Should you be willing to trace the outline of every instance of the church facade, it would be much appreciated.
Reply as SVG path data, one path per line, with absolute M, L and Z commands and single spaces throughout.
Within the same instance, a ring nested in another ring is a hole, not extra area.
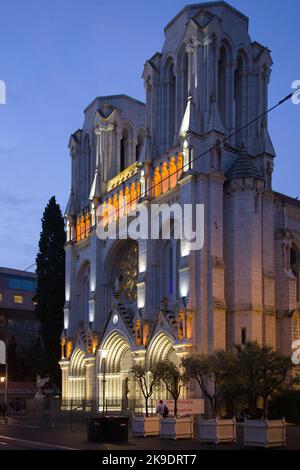
M 272 176 L 275 153 L 268 131 L 268 118 L 263 113 L 268 109 L 268 90 L 272 61 L 268 48 L 250 39 L 248 32 L 248 18 L 225 2 L 216 2 L 185 6 L 166 27 L 164 47 L 145 62 L 143 74 L 146 104 L 125 95 L 99 96 L 84 110 L 84 125 L 71 136 L 69 146 L 72 164 L 72 188 L 66 212 L 67 233 L 66 254 L 66 295 L 64 325 L 61 341 L 62 394 L 64 400 L 95 402 L 101 408 L 104 399 L 116 409 L 139 397 L 130 376 L 130 370 L 135 363 L 146 363 L 150 366 L 166 358 L 179 363 L 182 357 L 194 352 L 207 354 L 252 340 L 291 356 L 293 341 L 300 339 L 300 202 L 272 190 Z M 202 250 L 191 250 L 185 241 L 176 239 L 172 230 L 169 239 L 102 240 L 97 236 L 96 223 L 107 226 L 114 221 L 142 206 L 173 204 L 204 204 L 204 244 Z M 116 209 L 111 216 L 106 210 L 109 206 Z M 101 206 L 101 220 L 96 216 Z

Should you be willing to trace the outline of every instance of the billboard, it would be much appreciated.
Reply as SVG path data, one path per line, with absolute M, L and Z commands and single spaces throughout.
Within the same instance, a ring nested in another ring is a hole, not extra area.
M 178 415 L 190 415 L 203 414 L 204 412 L 204 400 L 202 399 L 179 399 L 177 403 L 177 411 Z M 169 410 L 169 414 L 174 414 L 174 400 L 163 400 L 163 403 L 166 404 Z M 159 400 L 157 400 L 157 407 L 159 404 Z

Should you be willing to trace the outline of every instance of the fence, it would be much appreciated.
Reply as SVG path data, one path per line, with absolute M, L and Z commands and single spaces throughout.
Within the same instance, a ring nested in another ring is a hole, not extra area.
M 75 412 L 78 411 L 90 413 L 120 414 L 124 415 L 141 414 L 145 412 L 145 404 L 143 401 L 135 399 L 114 398 L 112 399 L 106 399 L 103 404 L 102 400 L 97 401 L 95 400 L 91 401 L 85 400 L 63 400 L 61 403 L 61 409 L 64 411 L 71 411 Z M 150 414 L 155 414 L 156 410 L 156 400 L 149 400 L 148 406 Z
M 118 398 L 110 399 L 106 399 L 105 402 L 93 400 L 63 400 L 59 398 L 47 397 L 43 401 L 31 400 L 26 400 L 26 406 L 23 417 L 14 415 L 23 423 L 43 426 L 54 429 L 59 427 L 73 431 L 76 429 L 84 429 L 86 425 L 86 421 L 90 416 L 113 415 L 127 416 L 131 417 L 134 414 L 140 414 L 145 413 L 145 404 L 143 400 Z M 156 413 L 156 400 L 149 400 L 148 406 L 150 416 Z

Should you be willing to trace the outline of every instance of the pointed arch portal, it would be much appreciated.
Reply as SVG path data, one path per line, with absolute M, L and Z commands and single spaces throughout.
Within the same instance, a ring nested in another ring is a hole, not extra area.
M 133 355 L 132 348 L 128 340 L 123 333 L 114 330 L 103 342 L 99 351 L 98 384 L 98 389 L 99 409 L 103 409 L 103 400 L 105 400 L 104 405 L 106 410 L 111 411 L 117 411 L 121 410 L 125 412 L 129 410 L 131 402 L 134 398 L 133 382 L 130 373 L 133 366 Z M 105 357 L 104 359 L 102 353 L 105 350 Z
M 71 358 L 70 363 L 69 389 L 68 394 L 72 400 L 72 404 L 76 406 L 76 404 L 81 405 L 83 401 L 86 397 L 86 376 L 85 357 L 85 353 L 78 346 L 74 351 Z

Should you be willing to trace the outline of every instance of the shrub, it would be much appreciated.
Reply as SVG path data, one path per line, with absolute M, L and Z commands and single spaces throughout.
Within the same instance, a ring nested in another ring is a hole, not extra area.
M 269 403 L 269 414 L 271 418 L 275 419 L 285 417 L 286 420 L 295 424 L 300 424 L 300 390 L 291 390 L 287 391 L 284 391 L 276 395 L 274 395 L 273 399 Z

